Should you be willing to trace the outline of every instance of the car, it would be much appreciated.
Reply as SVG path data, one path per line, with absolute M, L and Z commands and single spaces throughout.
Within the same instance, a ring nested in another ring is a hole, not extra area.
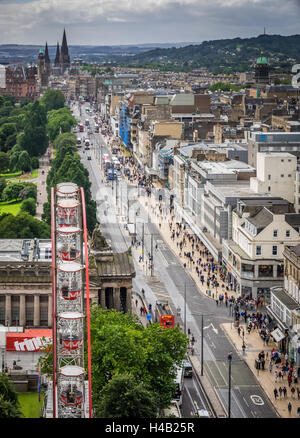
M 87 159 L 90 160 L 91 160 L 91 156 L 88 156 Z
M 183 363 L 184 377 L 192 377 L 193 375 L 193 369 L 191 363 L 189 361 L 185 360 Z

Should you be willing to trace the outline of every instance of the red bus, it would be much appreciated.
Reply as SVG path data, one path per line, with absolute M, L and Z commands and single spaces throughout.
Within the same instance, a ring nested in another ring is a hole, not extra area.
M 79 131 L 82 132 L 84 131 L 84 125 L 83 124 L 79 124 Z
M 160 323 L 161 327 L 166 328 L 174 328 L 174 315 L 170 314 L 164 314 L 160 316 Z

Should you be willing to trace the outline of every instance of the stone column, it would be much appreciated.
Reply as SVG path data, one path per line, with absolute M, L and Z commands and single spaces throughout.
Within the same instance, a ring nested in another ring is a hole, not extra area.
M 19 306 L 20 304 L 19 317 L 19 325 L 21 326 L 25 326 L 26 324 L 26 308 L 25 299 L 25 295 L 20 295 L 20 301 Z
M 35 327 L 40 325 L 40 296 L 38 295 L 34 295 L 34 322 L 33 324 Z
M 101 295 L 100 300 L 101 304 L 101 308 L 104 309 L 106 308 L 105 301 L 105 288 L 101 288 Z
M 127 288 L 126 299 L 126 312 L 128 313 L 132 313 L 132 288 L 130 287 Z
M 11 295 L 6 295 L 5 304 L 5 322 L 10 326 L 12 322 L 11 305 Z
M 258 278 L 259 272 L 259 265 L 254 265 L 254 277 L 257 278 Z
M 114 289 L 114 308 L 118 311 L 122 310 L 121 309 L 120 300 L 120 289 L 121 288 L 117 287 L 115 288 Z
M 52 327 L 52 321 L 53 323 L 52 317 L 53 319 L 52 310 L 52 296 L 50 293 L 48 296 L 48 326 L 51 327 Z
M 274 264 L 273 267 L 273 278 L 277 278 L 277 266 L 279 266 Z

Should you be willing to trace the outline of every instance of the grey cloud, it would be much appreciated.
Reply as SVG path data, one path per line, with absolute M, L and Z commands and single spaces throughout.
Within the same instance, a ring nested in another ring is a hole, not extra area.
M 30 43 L 38 43 L 46 39 L 54 43 L 61 35 L 62 27 L 66 26 L 69 44 L 117 44 L 157 42 L 198 41 L 212 39 L 240 37 L 251 37 L 263 32 L 264 25 L 267 29 L 267 33 L 277 33 L 286 34 L 299 33 L 299 12 L 300 0 L 209 0 L 142 0 L 87 0 L 83 2 L 79 0 L 41 0 L 14 6 L 13 1 L 9 5 L 3 4 L 0 17 L 0 40 L 7 42 Z

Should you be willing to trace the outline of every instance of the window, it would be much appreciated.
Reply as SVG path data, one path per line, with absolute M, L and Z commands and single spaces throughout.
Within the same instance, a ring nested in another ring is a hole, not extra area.
M 288 177 L 291 177 L 291 174 L 288 174 Z
M 276 256 L 277 254 L 278 249 L 276 245 L 275 245 L 273 246 L 272 247 L 272 255 Z
M 273 230 L 273 237 L 278 237 L 278 230 Z
M 269 185 L 268 189 L 269 193 L 271 191 L 271 187 Z
M 284 162 L 283 158 L 282 160 L 281 158 L 281 162 Z
M 282 179 L 284 176 L 284 174 L 281 174 Z
M 262 246 L 258 245 L 256 247 L 256 255 L 261 255 L 262 254 L 261 251 L 261 247 Z
M 290 230 L 286 230 L 286 237 L 290 237 Z
M 271 180 L 271 175 L 268 175 L 268 180 Z

